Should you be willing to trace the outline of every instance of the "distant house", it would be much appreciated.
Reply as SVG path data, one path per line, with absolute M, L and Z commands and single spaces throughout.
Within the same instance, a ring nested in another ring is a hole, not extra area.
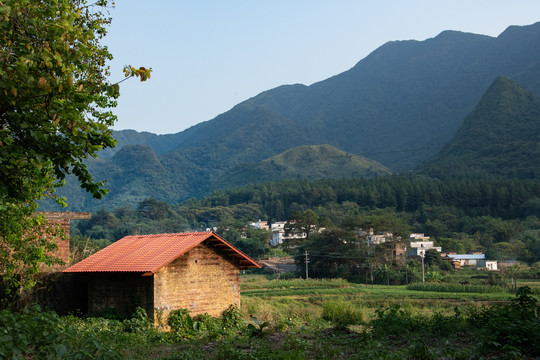
M 449 260 L 454 263 L 459 263 L 460 266 L 477 266 L 477 262 L 480 261 L 485 261 L 486 259 L 485 254 L 477 253 L 475 254 L 448 254 L 443 258 Z
M 131 315 L 137 306 L 143 307 L 156 323 L 158 318 L 167 319 L 170 311 L 182 308 L 188 309 L 193 315 L 207 313 L 213 316 L 218 316 L 232 304 L 240 305 L 240 270 L 262 266 L 213 232 L 194 232 L 188 233 L 128 236 L 124 238 L 65 270 L 65 274 L 77 274 L 80 282 L 86 282 L 86 311 L 93 313 L 111 309 L 120 314 Z
M 409 237 L 410 239 L 410 241 L 429 241 L 430 237 L 425 235 L 424 233 L 411 233 Z
M 476 263 L 477 268 L 485 268 L 486 270 L 493 271 L 498 270 L 497 265 L 497 261 L 495 260 L 478 260 Z
M 294 240 L 305 239 L 308 235 L 304 232 L 296 231 L 290 232 L 287 234 L 285 230 L 285 227 L 287 223 L 286 221 L 278 221 L 280 222 L 275 222 L 270 225 L 271 236 L 270 241 L 270 246 L 277 246 L 283 244 L 284 240 Z M 325 230 L 325 228 L 318 228 L 314 225 L 310 226 L 314 232 L 315 231 L 319 233 Z
M 410 249 L 407 253 L 408 256 L 415 257 L 424 257 L 427 250 L 434 249 L 438 252 L 440 253 L 443 249 L 440 247 L 435 246 L 433 241 L 412 241 L 411 239 L 410 245 Z
M 373 229 L 370 229 L 370 231 L 366 238 L 367 238 L 367 241 L 368 245 L 376 245 L 388 242 L 392 239 L 393 235 L 391 232 L 385 232 L 378 234 L 374 234 Z
M 272 223 L 270 228 L 272 236 L 271 235 L 270 244 L 272 246 L 277 246 L 283 243 L 283 242 L 285 235 L 285 226 L 286 222 L 284 221 L 278 221 L 280 222 L 276 222 Z
M 269 226 L 267 221 L 264 221 L 258 220 L 258 222 L 248 224 L 252 227 L 264 230 L 269 230 Z

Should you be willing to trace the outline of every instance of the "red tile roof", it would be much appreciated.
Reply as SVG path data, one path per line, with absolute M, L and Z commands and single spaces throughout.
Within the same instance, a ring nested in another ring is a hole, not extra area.
M 63 271 L 68 273 L 79 272 L 131 272 L 154 273 L 177 258 L 203 242 L 206 241 L 214 245 L 219 251 L 236 259 L 241 269 L 262 267 L 258 263 L 213 232 L 192 232 L 186 233 L 147 235 L 139 235 L 127 236 Z

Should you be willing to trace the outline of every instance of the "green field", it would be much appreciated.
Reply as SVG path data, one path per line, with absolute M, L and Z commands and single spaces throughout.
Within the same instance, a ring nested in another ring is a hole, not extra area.
M 165 332 L 155 327 L 140 310 L 131 319 L 119 320 L 100 318 L 61 317 L 36 310 L 23 313 L 0 312 L 0 358 L 65 359 L 150 359 L 163 360 L 196 359 L 291 359 L 478 359 L 536 359 L 540 354 L 540 322 L 537 297 L 532 290 L 520 290 L 520 296 L 505 292 L 503 288 L 494 288 L 489 292 L 483 288 L 481 293 L 442 291 L 453 289 L 445 284 L 435 285 L 436 291 L 411 290 L 404 286 L 391 286 L 356 284 L 340 279 L 315 279 L 307 281 L 302 279 L 272 280 L 263 275 L 242 275 L 241 280 L 242 310 L 233 309 L 219 319 L 207 316 L 189 317 L 186 312 L 178 311 L 169 323 L 173 331 Z M 531 280 L 520 283 L 537 289 L 539 282 Z M 469 291 L 475 287 L 460 287 Z

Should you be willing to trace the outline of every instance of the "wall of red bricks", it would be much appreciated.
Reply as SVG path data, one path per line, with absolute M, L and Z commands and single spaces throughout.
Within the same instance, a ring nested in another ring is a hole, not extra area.
M 90 219 L 90 213 L 78 212 L 41 212 L 45 217 L 49 224 L 56 226 L 57 225 L 61 227 L 64 231 L 65 235 L 65 239 L 56 239 L 57 241 L 58 248 L 54 255 L 62 260 L 66 264 L 63 266 L 54 268 L 60 270 L 66 268 L 69 264 L 70 260 L 69 256 L 70 252 L 69 242 L 70 234 L 70 221 L 77 219 Z

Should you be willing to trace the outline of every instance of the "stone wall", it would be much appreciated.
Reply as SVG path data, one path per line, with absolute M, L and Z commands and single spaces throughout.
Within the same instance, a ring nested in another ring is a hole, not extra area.
M 167 319 L 171 310 L 185 308 L 189 310 L 192 316 L 203 313 L 207 313 L 213 316 L 221 316 L 223 311 L 233 304 L 240 306 L 240 272 L 237 266 L 214 249 L 210 243 L 203 242 L 154 274 L 154 307 L 160 311 L 163 319 Z

